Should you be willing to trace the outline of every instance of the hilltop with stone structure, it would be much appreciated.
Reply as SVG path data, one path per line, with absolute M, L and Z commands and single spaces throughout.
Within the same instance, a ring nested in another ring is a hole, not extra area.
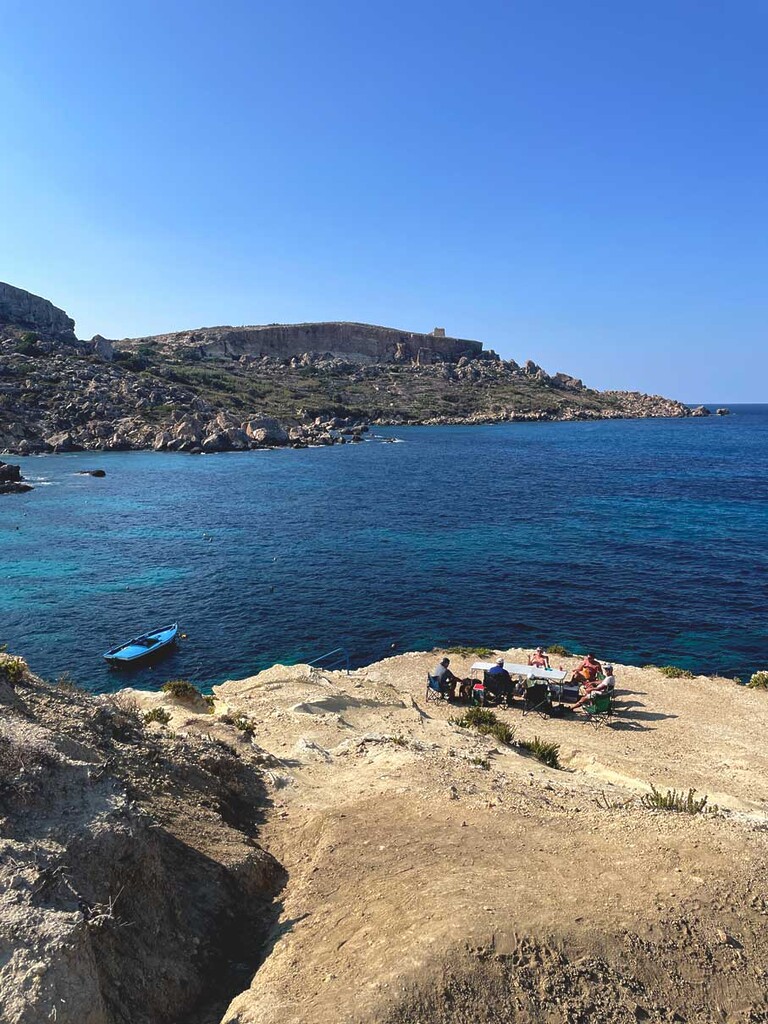
M 7 284 L 0 284 L 0 452 L 26 453 L 53 451 L 152 449 L 197 452 L 227 451 L 279 445 L 305 446 L 360 441 L 369 424 L 468 424 L 536 420 L 561 420 L 690 415 L 688 407 L 674 400 L 630 392 L 597 392 L 567 373 L 549 374 L 531 360 L 522 365 L 483 348 L 482 342 L 449 337 L 441 327 L 428 334 L 345 322 L 210 328 L 116 341 L 97 335 L 88 341 L 76 338 L 74 320 L 47 300 Z
M 435 362 L 457 363 L 460 359 L 497 358 L 493 352 L 485 352 L 481 342 L 447 337 L 444 328 L 435 328 L 431 334 L 407 332 L 391 328 L 345 321 L 237 327 L 215 327 L 115 342 L 122 350 L 137 351 L 150 344 L 165 356 L 190 356 L 202 359 L 270 358 L 283 360 L 310 354 L 331 359 L 336 358 L 362 364 L 411 363 L 417 365 L 430 365 Z

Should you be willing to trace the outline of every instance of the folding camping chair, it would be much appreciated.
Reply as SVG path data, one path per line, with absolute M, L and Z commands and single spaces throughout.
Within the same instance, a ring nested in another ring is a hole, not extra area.
M 529 713 L 535 713 L 544 718 L 549 718 L 551 711 L 551 696 L 548 683 L 544 682 L 537 682 L 526 685 L 524 696 L 523 716 Z
M 596 694 L 592 697 L 591 701 L 584 705 L 584 710 L 587 715 L 590 722 L 597 727 L 606 724 L 612 724 L 614 709 L 614 698 L 612 692 Z
M 445 696 L 441 688 L 439 680 L 428 673 L 427 678 L 426 691 L 425 698 L 426 702 L 437 701 L 444 699 Z

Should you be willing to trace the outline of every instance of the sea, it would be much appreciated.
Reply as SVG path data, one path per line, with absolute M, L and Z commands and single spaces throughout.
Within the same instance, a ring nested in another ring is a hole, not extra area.
M 0 498 L 0 641 L 50 681 L 65 676 L 98 693 L 129 685 L 155 689 L 171 678 L 186 678 L 204 689 L 226 679 L 246 677 L 273 664 L 312 661 L 332 651 L 355 667 L 402 652 L 463 645 L 499 648 L 556 644 L 623 663 L 667 665 L 743 678 L 768 667 L 768 405 L 735 405 L 725 417 L 372 429 L 364 443 L 330 447 L 196 456 L 166 453 L 84 453 L 15 458 L 34 491 Z M 115 673 L 101 657 L 107 648 L 169 621 L 179 621 L 178 647 L 150 666 Z M 104 468 L 103 479 L 79 473 Z

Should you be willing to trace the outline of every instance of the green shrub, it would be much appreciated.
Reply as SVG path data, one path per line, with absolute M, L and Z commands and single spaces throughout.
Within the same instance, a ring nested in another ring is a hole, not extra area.
M 240 713 L 232 718 L 232 724 L 239 730 L 251 738 L 255 732 L 255 723 L 244 714 Z
M 40 355 L 41 351 L 38 346 L 36 339 L 31 341 L 25 340 L 23 335 L 22 337 L 16 344 L 14 348 L 15 353 L 18 354 L 32 357 Z
M 459 656 L 468 657 L 487 658 L 495 654 L 495 651 L 485 647 L 459 646 L 447 648 L 447 653 Z
M 209 711 L 212 715 L 214 712 L 215 702 L 215 698 L 212 694 L 203 695 L 203 700 L 209 708 Z
M 642 806 L 648 809 L 656 809 L 693 814 L 702 813 L 707 805 L 707 796 L 695 799 L 695 789 L 689 789 L 687 794 L 674 790 L 668 790 L 663 794 L 651 784 L 651 793 L 643 795 L 641 799 Z
M 162 687 L 162 691 L 174 699 L 183 700 L 192 700 L 201 697 L 199 690 L 191 683 L 185 680 L 178 679 L 166 682 Z
M 493 711 L 479 707 L 470 707 L 463 716 L 457 719 L 450 719 L 450 723 L 463 728 L 471 728 L 483 735 L 492 736 L 501 743 L 507 745 L 513 745 L 515 730 L 505 722 L 499 720 Z
M 763 670 L 757 672 L 752 675 L 747 685 L 749 688 L 764 689 L 768 689 L 768 671 Z
M 161 707 L 157 707 L 152 709 L 144 714 L 144 722 L 148 724 L 153 722 L 157 722 L 165 726 L 169 722 L 171 717 L 169 712 L 165 709 Z
M 553 644 L 545 649 L 548 654 L 567 657 L 571 656 L 571 652 L 566 648 L 559 644 Z
M 537 736 L 530 740 L 520 740 L 518 745 L 523 749 L 528 751 L 538 760 L 549 767 L 556 769 L 563 769 L 559 759 L 560 744 L 544 740 Z
M 695 674 L 687 669 L 680 668 L 676 666 L 668 665 L 670 666 L 665 666 L 659 667 L 658 671 L 668 678 L 695 678 Z
M 470 763 L 479 767 L 485 770 L 490 770 L 491 765 L 489 760 L 479 757 L 470 758 Z
M 0 674 L 3 674 L 10 685 L 15 686 L 23 680 L 25 674 L 26 668 L 25 662 L 22 658 L 0 653 Z

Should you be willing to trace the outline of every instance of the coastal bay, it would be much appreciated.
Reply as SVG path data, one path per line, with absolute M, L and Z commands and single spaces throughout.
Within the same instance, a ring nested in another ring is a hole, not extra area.
M 195 458 L 173 453 L 75 453 L 16 459 L 35 491 L 5 499 L 0 514 L 2 640 L 48 679 L 68 672 L 90 690 L 113 690 L 127 682 L 104 667 L 99 655 L 111 645 L 174 617 L 187 635 L 167 661 L 131 674 L 127 684 L 155 688 L 170 677 L 185 677 L 204 687 L 281 662 L 302 661 L 343 645 L 357 665 L 391 653 L 460 643 L 497 645 L 512 635 L 524 643 L 561 643 L 573 650 L 597 649 L 603 656 L 633 664 L 675 664 L 692 671 L 746 677 L 764 666 L 765 569 L 768 564 L 768 407 L 750 405 L 725 418 L 520 424 L 469 427 L 375 428 L 365 443 L 295 451 L 257 451 Z M 77 473 L 95 467 L 107 470 L 104 480 Z

